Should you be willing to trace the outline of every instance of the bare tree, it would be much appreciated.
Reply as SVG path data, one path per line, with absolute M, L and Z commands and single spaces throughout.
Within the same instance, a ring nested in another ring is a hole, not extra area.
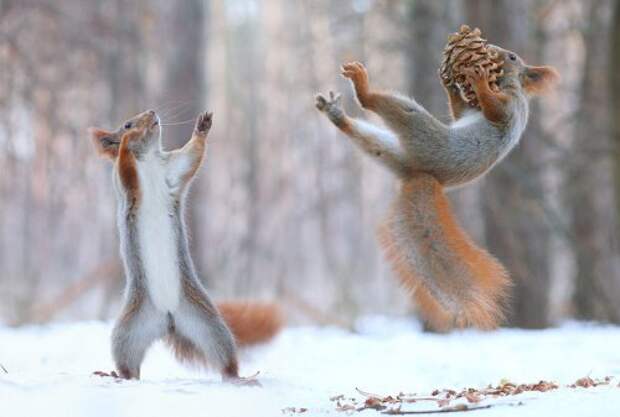
M 620 2 L 616 1 L 611 26 L 611 33 L 609 41 L 610 45 L 610 57 L 608 74 L 610 78 L 611 108 L 611 112 L 610 119 L 613 138 L 615 167 L 615 177 L 614 181 L 615 185 L 616 205 L 616 218 L 620 220 L 620 71 L 618 70 L 620 67 Z
M 152 35 L 157 41 L 148 45 L 153 56 L 150 65 L 159 67 L 163 69 L 157 84 L 152 87 L 151 99 L 155 108 L 160 110 L 165 132 L 165 146 L 170 149 L 180 147 L 188 141 L 192 133 L 195 118 L 199 112 L 205 111 L 207 101 L 206 74 L 207 39 L 204 22 L 208 19 L 208 2 L 200 0 L 188 0 L 180 2 L 161 1 L 157 3 L 155 31 Z M 204 224 L 204 184 L 203 176 L 199 176 L 192 187 L 188 220 L 191 233 L 191 248 L 199 270 L 204 271 L 204 252 L 207 239 L 204 235 L 206 231 Z M 199 274 L 204 280 L 205 274 Z M 216 122 L 220 122 L 216 115 Z
M 490 41 L 514 50 L 528 60 L 557 64 L 565 77 L 562 87 L 544 101 L 534 102 L 529 125 L 520 147 L 481 182 L 450 193 L 462 224 L 507 265 L 517 283 L 512 324 L 533 327 L 549 325 L 550 311 L 555 320 L 574 313 L 589 319 L 617 320 L 618 220 L 620 209 L 620 140 L 618 83 L 618 1 L 541 0 L 361 1 L 214 0 L 162 1 L 0 0 L 0 292 L 0 317 L 8 323 L 42 321 L 61 316 L 71 318 L 108 317 L 122 293 L 110 166 L 96 157 L 84 131 L 89 126 L 112 127 L 136 112 L 152 107 L 162 115 L 166 147 L 180 146 L 189 138 L 196 113 L 210 108 L 216 113 L 206 163 L 189 199 L 194 256 L 216 296 L 281 297 L 294 311 L 311 320 L 349 325 L 356 316 L 367 312 L 400 314 L 412 305 L 405 292 L 398 287 L 377 245 L 374 231 L 393 195 L 394 179 L 357 150 L 313 109 L 313 94 L 330 89 L 343 92 L 346 110 L 358 117 L 376 118 L 355 104 L 348 81 L 338 75 L 343 61 L 363 60 L 376 87 L 408 92 L 443 120 L 448 120 L 446 101 L 436 72 L 447 35 L 463 23 L 480 26 Z
M 536 113 L 532 112 L 532 123 L 524 135 L 521 145 L 503 162 L 486 177 L 482 192 L 484 203 L 486 243 L 492 253 L 505 264 L 515 283 L 513 303 L 509 319 L 511 325 L 532 328 L 540 328 L 550 325 L 548 312 L 550 283 L 549 268 L 550 255 L 549 246 L 549 229 L 541 205 L 543 200 L 541 166 L 542 154 L 539 149 L 540 133 L 536 119 Z M 527 60 L 531 51 L 527 44 L 532 44 L 540 51 L 544 42 L 538 31 L 535 38 L 530 37 L 532 30 L 528 20 L 531 5 L 529 1 L 516 2 L 505 0 L 490 3 L 477 0 L 466 1 L 468 13 L 468 21 L 479 27 L 491 42 L 515 51 Z M 541 56 L 539 52 L 531 54 L 534 61 Z
M 607 154 L 597 155 L 596 148 L 609 148 L 609 112 L 607 92 L 609 88 L 605 72 L 609 69 L 611 73 L 617 72 L 612 63 L 606 64 L 609 57 L 607 46 L 612 44 L 607 41 L 611 3 L 606 0 L 596 0 L 589 3 L 583 25 L 585 45 L 579 103 L 575 121 L 576 137 L 572 147 L 576 157 L 568 167 L 564 195 L 568 205 L 576 264 L 576 281 L 573 301 L 576 315 L 581 318 L 620 322 L 620 309 L 616 298 L 620 292 L 620 282 L 614 269 L 614 211 L 607 209 L 613 205 L 613 189 L 610 176 L 611 160 Z

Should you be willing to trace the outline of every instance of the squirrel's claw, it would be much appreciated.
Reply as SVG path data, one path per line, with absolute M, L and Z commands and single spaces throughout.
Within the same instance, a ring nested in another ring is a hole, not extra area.
M 354 81 L 358 80 L 360 81 L 367 78 L 367 71 L 363 64 L 356 61 L 357 62 L 346 63 L 341 66 L 341 73 L 343 77 L 348 78 Z
M 482 80 L 484 79 L 484 73 L 480 72 L 477 68 L 466 68 L 462 70 L 462 72 L 465 76 L 467 80 L 470 84 L 474 85 L 478 83 Z
M 315 97 L 315 106 L 318 110 L 323 111 L 327 105 L 327 99 L 321 94 L 317 94 Z
M 488 77 L 487 71 L 480 64 L 472 68 L 466 68 L 462 70 L 463 73 L 466 77 L 468 81 L 473 84 L 487 79 Z
M 330 107 L 339 105 L 341 98 L 341 94 L 330 91 L 327 98 L 322 94 L 317 94 L 315 97 L 315 104 L 316 108 L 320 111 L 327 111 Z
M 204 134 L 208 133 L 212 125 L 213 112 L 206 112 L 199 115 L 196 122 L 195 129 L 196 133 Z
M 341 94 L 337 93 L 335 93 L 332 91 L 330 91 L 329 94 L 330 98 L 330 102 L 333 104 L 339 103 L 341 98 Z

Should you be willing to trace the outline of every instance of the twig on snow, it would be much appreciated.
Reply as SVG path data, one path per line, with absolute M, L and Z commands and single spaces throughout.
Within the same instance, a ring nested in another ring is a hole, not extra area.
M 488 409 L 494 406 L 492 405 L 477 406 L 471 407 L 465 404 L 461 404 L 454 406 L 441 409 L 428 410 L 406 411 L 402 411 L 398 409 L 393 409 L 381 412 L 382 414 L 391 415 L 416 415 L 431 414 L 446 413 L 461 412 L 474 411 L 484 409 Z

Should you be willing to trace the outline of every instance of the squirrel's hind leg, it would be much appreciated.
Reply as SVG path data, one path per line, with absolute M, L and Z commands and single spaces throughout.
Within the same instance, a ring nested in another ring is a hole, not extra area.
M 167 326 L 165 315 L 157 310 L 146 298 L 134 296 L 126 302 L 121 315 L 117 321 L 112 333 L 112 353 L 119 375 L 126 379 L 140 379 L 140 367 L 147 350 L 154 341 L 161 338 L 165 335 Z
M 238 365 L 235 342 L 232 334 L 217 309 L 211 301 L 205 291 L 197 284 L 187 280 L 184 284 L 184 294 L 186 298 L 174 315 L 174 330 L 172 336 L 172 341 L 178 358 L 187 361 L 200 362 L 204 365 L 208 364 L 216 368 L 222 374 L 222 378 L 226 380 L 233 380 L 238 378 Z

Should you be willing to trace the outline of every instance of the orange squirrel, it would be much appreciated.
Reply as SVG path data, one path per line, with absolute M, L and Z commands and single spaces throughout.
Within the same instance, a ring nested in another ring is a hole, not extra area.
M 141 364 L 148 348 L 157 339 L 164 338 L 171 344 L 179 360 L 211 365 L 217 368 L 225 379 L 239 380 L 236 345 L 245 346 L 267 341 L 279 331 L 283 322 L 278 307 L 272 304 L 229 302 L 214 305 L 198 278 L 190 253 L 183 213 L 187 191 L 203 161 L 206 145 L 206 139 L 212 123 L 212 113 L 205 113 L 199 116 L 191 140 L 180 149 L 168 152 L 162 149 L 160 120 L 154 111 L 147 111 L 128 120 L 115 131 L 91 128 L 91 137 L 100 154 L 114 162 L 114 181 L 117 198 L 117 222 L 120 239 L 120 250 L 126 277 L 125 305 L 112 333 L 112 353 L 119 375 L 124 378 L 139 378 Z
M 495 328 L 503 321 L 505 305 L 511 283 L 505 268 L 491 255 L 474 244 L 457 222 L 444 192 L 444 188 L 463 185 L 481 177 L 510 152 L 518 142 L 527 124 L 530 97 L 543 93 L 559 78 L 553 67 L 536 67 L 527 65 L 514 53 L 491 45 L 504 59 L 504 74 L 498 81 L 499 91 L 494 91 L 489 87 L 488 72 L 480 66 L 465 72 L 478 99 L 480 110 L 470 108 L 455 87 L 444 85 L 454 121 L 449 126 L 441 122 L 414 100 L 400 95 L 377 91 L 370 88 L 366 69 L 358 62 L 343 64 L 342 75 L 351 80 L 361 107 L 372 111 L 382 118 L 389 130 L 383 129 L 361 120 L 348 117 L 341 107 L 338 94 L 316 95 L 316 107 L 323 113 L 362 150 L 394 173 L 401 181 L 401 187 L 386 220 L 379 228 L 379 239 L 398 278 L 413 295 L 426 322 L 439 331 L 456 327 L 474 326 L 485 329 Z

